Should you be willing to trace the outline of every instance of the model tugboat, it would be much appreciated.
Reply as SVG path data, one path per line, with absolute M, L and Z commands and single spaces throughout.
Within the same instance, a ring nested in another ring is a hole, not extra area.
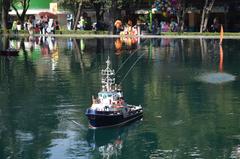
M 14 48 L 9 48 L 5 50 L 0 50 L 0 55 L 3 56 L 18 56 L 19 50 L 13 49 Z
M 141 105 L 137 106 L 135 105 L 131 105 L 126 103 L 123 97 L 123 93 L 119 86 L 115 84 L 115 71 L 112 69 L 110 69 L 110 63 L 109 56 L 106 62 L 107 65 L 106 69 L 105 69 L 101 71 L 102 79 L 101 84 L 102 82 L 102 89 L 98 94 L 97 98 L 93 97 L 92 98 L 92 103 L 91 107 L 86 110 L 86 116 L 88 117 L 90 126 L 92 128 L 103 128 L 108 127 L 119 126 L 135 120 L 141 119 L 143 115 L 143 110 Z

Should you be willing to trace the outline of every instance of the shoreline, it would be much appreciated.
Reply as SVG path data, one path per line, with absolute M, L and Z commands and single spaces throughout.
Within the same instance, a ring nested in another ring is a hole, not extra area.
M 80 37 L 85 38 L 154 38 L 154 39 L 158 38 L 162 38 L 181 39 L 218 39 L 220 38 L 220 34 L 218 35 L 214 33 L 214 35 L 206 34 L 208 35 L 201 34 L 203 35 L 196 34 L 190 33 L 192 34 L 182 34 L 176 35 L 178 34 L 173 35 L 169 34 L 157 35 L 149 35 L 151 34 L 143 35 L 131 36 L 127 36 L 108 34 L 79 34 L 75 33 L 77 34 L 32 34 L 34 35 L 26 34 L 0 34 L 4 36 L 17 37 L 25 37 L 32 36 L 36 37 L 40 36 L 51 37 L 60 37 L 65 38 L 72 37 L 76 38 Z M 239 33 L 235 33 L 239 35 L 224 35 L 223 39 L 240 39 L 240 35 Z

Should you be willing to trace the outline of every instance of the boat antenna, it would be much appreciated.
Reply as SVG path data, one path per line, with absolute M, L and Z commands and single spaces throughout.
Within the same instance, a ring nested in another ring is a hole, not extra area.
M 116 72 L 116 75 L 120 70 L 128 60 L 128 58 L 129 60 L 131 56 L 132 57 L 135 53 L 136 52 L 137 52 L 138 49 L 134 50 L 134 52 L 122 63 Z
M 123 82 L 129 73 L 135 65 L 141 58 L 144 54 L 143 52 L 141 55 L 141 57 L 140 55 L 130 68 L 126 74 L 120 82 L 120 84 Z
M 141 47 L 138 47 L 138 48 L 134 50 L 128 58 L 122 63 L 118 69 L 115 74 L 117 74 L 120 70 L 125 64 L 137 51 L 141 49 Z M 145 40 L 142 44 L 142 45 L 147 41 L 149 40 Z
M 112 76 L 115 76 L 115 71 L 110 68 L 110 62 L 111 64 L 110 59 L 108 55 L 108 58 L 106 62 L 107 66 L 106 68 L 101 71 L 102 77 L 102 83 L 103 89 L 106 89 L 106 91 L 110 91 L 111 90 L 111 86 L 115 84 L 115 78 Z

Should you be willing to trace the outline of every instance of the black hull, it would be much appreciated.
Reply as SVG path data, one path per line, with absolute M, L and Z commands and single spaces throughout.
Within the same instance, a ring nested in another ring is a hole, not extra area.
M 0 53 L 1 56 L 18 56 L 19 51 L 17 50 L 1 50 Z
M 104 128 L 117 126 L 121 126 L 121 125 L 141 119 L 143 117 L 143 113 L 142 110 L 138 110 L 133 112 L 129 112 L 124 118 L 124 115 L 121 113 L 117 113 L 119 114 L 112 112 L 102 112 L 94 111 L 90 109 L 87 109 L 86 114 L 87 118 L 88 116 L 90 127 L 93 128 Z

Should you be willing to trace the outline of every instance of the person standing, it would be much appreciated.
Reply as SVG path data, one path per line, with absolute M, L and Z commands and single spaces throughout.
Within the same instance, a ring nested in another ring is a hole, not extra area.
M 80 17 L 79 26 L 80 30 L 84 30 L 85 25 L 85 21 L 83 17 L 83 16 Z
M 41 16 L 39 22 L 38 21 L 40 32 L 40 34 L 45 34 L 45 27 L 44 23 L 45 25 L 44 21 L 43 16 Z
M 27 30 L 31 36 L 33 33 L 33 27 L 32 20 L 30 19 L 28 19 L 27 24 Z
M 211 31 L 214 32 L 220 32 L 220 26 L 219 22 L 217 18 L 214 18 L 213 20 L 213 24 L 211 26 Z
M 122 21 L 118 19 L 117 19 L 114 24 L 114 25 L 116 29 L 116 33 L 115 31 L 116 34 L 120 34 L 120 33 L 123 29 L 122 25 Z
M 18 21 L 14 20 L 12 26 L 12 28 L 11 28 L 14 34 L 18 33 L 17 32 L 17 22 Z
M 54 21 L 54 28 L 53 33 L 55 34 L 57 30 L 58 32 L 60 29 L 60 25 L 58 21 L 56 21 L 58 20 Z

